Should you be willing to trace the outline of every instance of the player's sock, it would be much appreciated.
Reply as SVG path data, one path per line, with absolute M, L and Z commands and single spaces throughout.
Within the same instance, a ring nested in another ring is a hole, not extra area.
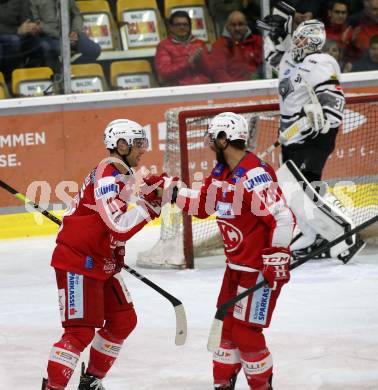
M 230 341 L 226 340 L 222 340 L 220 346 L 217 351 L 213 355 L 213 367 L 214 385 L 215 389 L 220 389 L 233 390 L 235 385 L 237 375 L 241 368 L 240 358 L 239 351 L 234 344 Z
M 241 352 L 241 358 L 243 369 L 245 373 L 250 389 L 257 390 L 271 390 L 271 379 L 273 371 L 273 363 L 271 355 L 268 349 L 266 349 L 258 353 L 254 352 Z
M 104 377 L 111 367 L 118 356 L 124 340 L 113 337 L 106 329 L 102 329 L 97 332 L 93 340 L 90 351 L 90 355 L 87 372 L 91 375 L 95 376 L 100 379 Z
M 70 341 L 63 339 L 53 345 L 50 355 L 47 368 L 48 374 L 48 382 L 44 384 L 46 389 L 61 390 L 65 389 L 73 373 L 80 356 L 80 350 L 73 345 Z

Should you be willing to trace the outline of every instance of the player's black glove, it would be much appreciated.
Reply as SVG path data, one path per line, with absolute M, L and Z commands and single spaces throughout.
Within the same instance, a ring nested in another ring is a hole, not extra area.
M 266 15 L 262 21 L 260 20 L 257 21 L 257 28 L 263 30 L 268 31 L 268 35 L 273 42 L 273 43 L 277 45 L 283 41 L 289 33 L 287 19 L 279 15 Z

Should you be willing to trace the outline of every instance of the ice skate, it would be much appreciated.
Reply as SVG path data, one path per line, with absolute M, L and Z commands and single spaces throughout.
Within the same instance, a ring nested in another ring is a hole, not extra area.
M 235 386 L 237 377 L 235 374 L 235 376 L 231 378 L 230 383 L 231 384 L 226 387 L 215 387 L 215 390 L 234 390 L 235 388 Z
M 45 378 L 43 378 L 42 383 L 41 390 L 47 390 L 47 386 L 48 380 Z
M 328 241 L 323 238 L 317 233 L 314 240 L 310 243 L 306 240 L 306 242 L 300 242 L 304 240 L 298 239 L 291 247 L 293 259 L 296 260 L 301 259 L 323 246 L 328 242 Z M 314 257 L 314 259 L 319 258 L 326 258 L 331 256 L 328 252 L 322 252 L 322 253 Z M 306 243 L 308 245 L 302 245 Z
M 80 381 L 79 385 L 78 390 L 105 390 L 105 388 L 103 387 L 101 379 L 98 378 L 89 374 L 85 373 L 85 366 L 83 362 L 81 372 Z
M 349 262 L 353 257 L 363 250 L 366 245 L 366 244 L 358 234 L 356 237 L 355 243 L 343 252 L 338 255 L 337 258 L 343 262 L 345 264 Z

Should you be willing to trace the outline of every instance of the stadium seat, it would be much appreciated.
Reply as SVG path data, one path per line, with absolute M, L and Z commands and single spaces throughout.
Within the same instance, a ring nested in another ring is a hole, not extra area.
M 8 91 L 7 84 L 6 83 L 2 72 L 0 72 L 0 99 L 4 99 L 9 97 L 9 93 Z
M 216 38 L 215 29 L 213 21 L 209 13 L 205 0 L 165 0 L 165 14 L 167 18 L 174 12 L 178 10 L 182 10 L 187 11 L 190 16 L 192 20 L 192 34 L 198 38 L 201 39 L 207 43 L 211 43 L 215 42 Z
M 71 89 L 72 93 L 85 93 L 100 92 L 108 90 L 107 84 L 101 64 L 92 63 L 94 64 L 77 64 L 71 66 Z
M 109 6 L 108 1 L 98 0 L 83 0 L 81 1 L 77 1 L 76 3 L 84 20 L 84 31 L 88 36 L 91 39 L 100 45 L 103 51 L 119 50 L 119 41 L 118 30 Z
M 110 68 L 111 82 L 112 89 L 121 89 L 123 90 L 138 89 L 156 87 L 158 86 L 155 78 L 153 72 L 150 62 L 146 60 L 128 60 L 124 61 L 116 61 L 112 63 Z
M 47 67 L 38 67 L 34 68 L 23 68 L 15 69 L 12 73 L 12 91 L 15 96 L 22 97 L 41 96 L 53 93 L 52 84 L 52 80 L 53 72 L 51 68 Z
M 117 20 L 119 24 L 122 44 L 124 50 L 130 50 L 150 48 L 156 47 L 159 42 L 166 37 L 166 30 L 159 10 L 155 0 L 117 0 Z

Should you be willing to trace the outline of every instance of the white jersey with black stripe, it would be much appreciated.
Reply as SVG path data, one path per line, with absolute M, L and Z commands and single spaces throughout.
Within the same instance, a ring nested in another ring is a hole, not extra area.
M 329 121 L 331 129 L 339 126 L 342 121 L 345 101 L 344 95 L 340 83 L 340 67 L 333 57 L 324 53 L 316 53 L 306 56 L 303 61 L 298 63 L 293 60 L 290 50 L 284 53 L 279 64 L 279 99 L 281 118 L 281 129 L 284 129 L 304 115 L 303 109 L 304 105 L 314 103 L 310 98 L 309 88 L 313 89 L 322 107 L 325 119 Z

